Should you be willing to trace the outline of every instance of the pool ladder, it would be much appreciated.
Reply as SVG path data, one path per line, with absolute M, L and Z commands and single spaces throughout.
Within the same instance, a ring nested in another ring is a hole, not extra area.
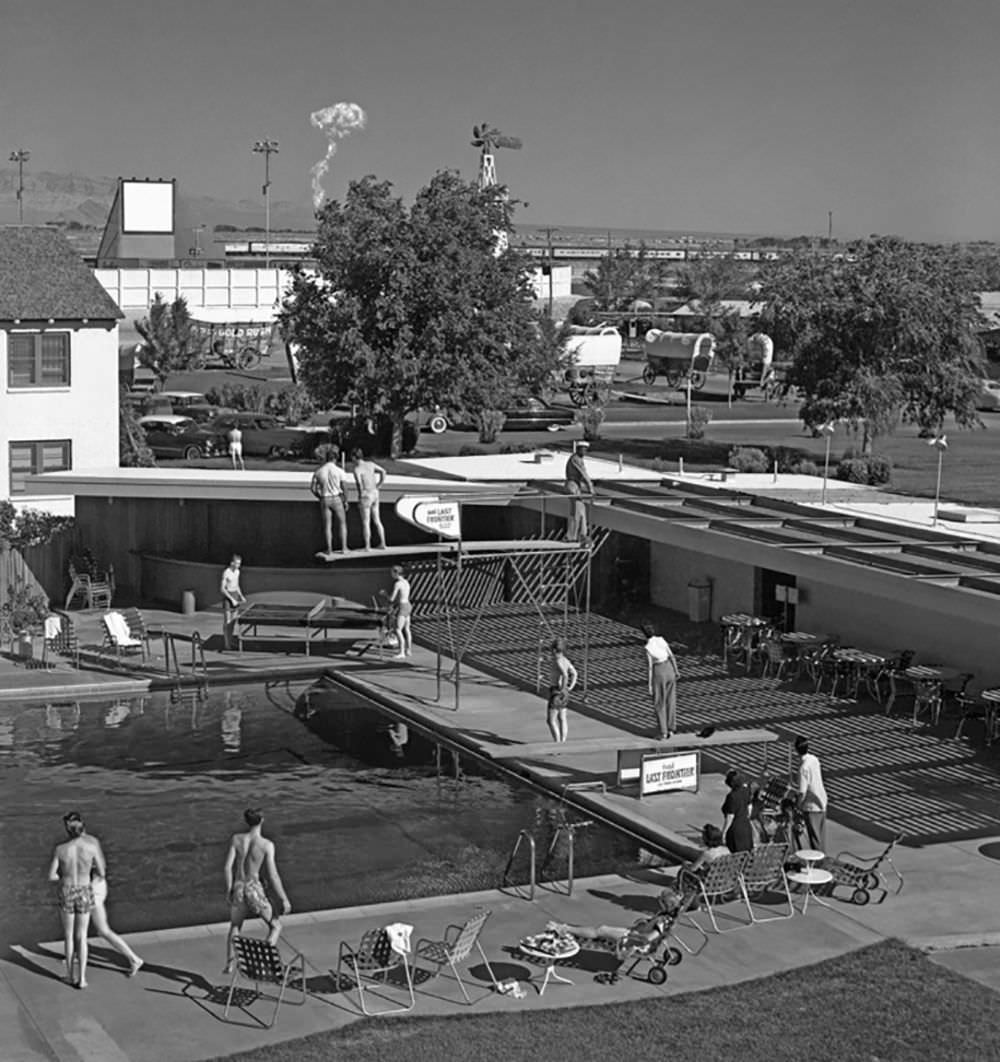
M 515 895 L 523 896 L 522 886 L 513 884 L 510 879 L 511 872 L 522 843 L 527 844 L 529 855 L 529 878 L 526 898 L 530 901 L 534 901 L 536 886 L 542 884 L 542 878 L 554 855 L 561 837 L 565 835 L 567 842 L 567 873 L 565 895 L 572 895 L 574 882 L 574 866 L 575 830 L 593 825 L 592 820 L 581 820 L 574 822 L 563 822 L 559 824 L 553 834 L 540 868 L 537 862 L 537 844 L 533 832 L 523 828 L 519 833 L 502 877 L 501 891 L 513 885 Z M 560 891 L 554 879 L 549 882 L 554 891 Z
M 164 631 L 165 670 L 174 676 L 179 690 L 183 674 L 177 649 L 177 640 L 189 641 L 191 646 L 190 665 L 190 671 L 192 676 L 200 674 L 202 681 L 207 684 L 208 677 L 203 640 L 198 632 L 194 632 L 189 636 L 180 636 Z

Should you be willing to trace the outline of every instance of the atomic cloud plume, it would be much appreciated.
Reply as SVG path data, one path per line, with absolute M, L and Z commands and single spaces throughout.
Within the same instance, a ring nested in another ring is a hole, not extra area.
M 314 165 L 311 170 L 314 208 L 318 209 L 326 195 L 321 182 L 328 171 L 333 157 L 337 150 L 338 141 L 353 132 L 364 128 L 367 120 L 365 112 L 358 104 L 349 102 L 339 102 L 311 113 L 311 124 L 321 131 L 327 139 L 327 150 L 324 158 Z

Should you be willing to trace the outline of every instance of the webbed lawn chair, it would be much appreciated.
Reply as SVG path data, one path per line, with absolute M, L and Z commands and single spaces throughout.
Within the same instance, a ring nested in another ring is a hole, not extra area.
M 121 612 L 112 611 L 105 614 L 102 618 L 105 629 L 105 646 L 115 649 L 116 657 L 120 660 L 123 654 L 136 651 L 140 652 L 145 660 L 147 652 L 147 641 L 142 637 L 137 637 L 132 631 L 125 617 Z
M 899 833 L 890 841 L 882 852 L 875 856 L 862 857 L 846 851 L 824 861 L 821 866 L 833 875 L 833 881 L 829 888 L 831 895 L 838 886 L 852 889 L 851 902 L 860 905 L 868 904 L 874 891 L 882 893 L 876 903 L 882 903 L 888 895 L 888 883 L 882 868 L 888 866 L 897 880 L 895 895 L 903 889 L 904 879 L 892 861 L 891 852 L 904 835 Z
M 346 981 L 358 988 L 361 1010 L 366 1016 L 373 1016 L 409 1012 L 415 1005 L 413 977 L 409 962 L 405 953 L 393 949 L 390 937 L 384 928 L 366 930 L 357 946 L 344 942 L 340 943 L 337 971 L 337 983 L 342 986 Z M 403 973 L 408 994 L 408 1003 L 402 1006 L 390 1007 L 377 1011 L 369 1010 L 365 995 L 367 981 L 370 994 L 372 984 L 384 989 L 390 985 L 389 976 L 400 971 Z
M 81 597 L 89 609 L 111 607 L 115 587 L 113 567 L 109 566 L 108 571 L 98 571 L 95 566 L 87 564 L 85 560 L 71 560 L 68 565 L 68 572 L 70 580 L 70 587 L 63 607 L 67 610 L 75 597 Z
M 678 878 L 678 887 L 683 894 L 693 891 L 707 911 L 713 928 L 718 933 L 729 932 L 746 924 L 742 923 L 724 930 L 718 925 L 714 907 L 742 896 L 740 875 L 751 853 L 741 852 L 728 854 L 714 860 L 697 873 L 682 870 Z M 698 929 L 702 929 L 692 917 L 688 919 Z
M 298 983 L 301 989 L 301 999 L 293 1000 L 296 1005 L 304 1004 L 307 997 L 304 956 L 298 951 L 288 948 L 292 958 L 285 962 L 280 947 L 263 939 L 235 934 L 233 938 L 233 951 L 235 962 L 223 1018 L 228 1019 L 238 978 L 242 978 L 255 983 L 255 998 L 262 998 L 261 984 L 278 985 L 279 990 L 271 1019 L 267 1026 L 269 1028 L 274 1026 L 287 989 Z
M 740 883 L 751 924 L 758 924 L 792 917 L 795 912 L 784 867 L 788 846 L 783 843 L 769 843 L 756 846 L 750 853 L 745 853 L 748 857 L 740 874 Z M 765 917 L 757 916 L 751 898 L 761 896 L 766 893 L 783 894 L 788 905 L 788 914 L 772 914 Z
M 453 924 L 446 927 L 442 939 L 421 938 L 416 944 L 414 950 L 414 969 L 422 959 L 435 965 L 434 975 L 440 973 L 445 965 L 449 966 L 459 986 L 466 1003 L 472 1003 L 458 969 L 458 964 L 466 960 L 476 947 L 495 986 L 497 982 L 488 959 L 481 946 L 480 937 L 485 924 L 492 912 L 486 908 L 481 908 L 461 925 Z

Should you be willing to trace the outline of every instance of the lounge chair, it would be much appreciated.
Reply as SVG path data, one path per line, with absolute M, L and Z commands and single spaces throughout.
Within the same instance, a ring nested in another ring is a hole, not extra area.
M 875 891 L 882 893 L 877 903 L 882 903 L 888 895 L 888 884 L 882 869 L 884 865 L 890 867 L 897 880 L 895 895 L 903 889 L 904 879 L 892 861 L 891 852 L 904 835 L 900 833 L 892 839 L 881 853 L 870 857 L 861 857 L 845 851 L 822 863 L 822 868 L 833 874 L 833 881 L 829 888 L 831 895 L 838 886 L 852 889 L 851 902 L 860 905 L 866 905 Z
M 751 924 L 758 924 L 792 917 L 795 912 L 789 887 L 784 868 L 788 846 L 782 843 L 768 843 L 756 847 L 749 853 L 740 875 L 740 884 Z M 769 892 L 778 894 L 783 893 L 788 905 L 788 914 L 774 914 L 764 917 L 758 916 L 754 910 L 752 899 Z
M 692 873 L 683 869 L 678 877 L 678 887 L 683 895 L 693 891 L 706 909 L 713 928 L 718 933 L 729 932 L 744 925 L 743 923 L 725 930 L 721 929 L 714 914 L 716 906 L 742 896 L 741 875 L 751 853 L 741 852 L 721 856 L 705 866 L 700 873 Z M 689 921 L 698 929 L 702 929 L 690 916 Z
M 280 988 L 268 1028 L 274 1026 L 287 989 L 297 983 L 301 990 L 301 998 L 294 1001 L 297 1006 L 305 1003 L 307 996 L 304 956 L 300 952 L 286 947 L 292 957 L 285 962 L 280 947 L 262 939 L 235 934 L 233 938 L 233 947 L 235 962 L 224 1015 L 228 1019 L 237 981 L 241 977 L 255 983 L 255 998 L 261 998 L 260 985 L 271 984 Z
M 105 614 L 102 618 L 105 629 L 105 646 L 115 649 L 116 657 L 120 660 L 122 655 L 130 652 L 139 651 L 145 660 L 147 652 L 147 643 L 144 638 L 135 636 L 130 628 L 125 616 L 120 612 L 112 611 Z
M 356 947 L 344 941 L 340 943 L 336 978 L 338 987 L 346 982 L 358 989 L 361 1009 L 366 1016 L 376 1016 L 408 1012 L 415 1006 L 415 999 L 412 973 L 406 953 L 394 949 L 385 927 L 367 930 Z M 386 1008 L 378 1011 L 369 1010 L 365 995 L 367 981 L 369 993 L 373 984 L 384 990 L 389 984 L 389 975 L 402 970 L 408 994 L 408 1001 L 405 1005 Z
M 492 911 L 481 908 L 461 925 L 453 924 L 446 927 L 442 940 L 423 938 L 417 941 L 414 950 L 414 969 L 422 959 L 435 964 L 434 974 L 439 974 L 446 964 L 451 968 L 467 1005 L 472 1003 L 458 969 L 458 964 L 466 960 L 475 947 L 478 951 L 495 986 L 497 982 L 488 959 L 482 948 L 480 939 L 483 928 Z

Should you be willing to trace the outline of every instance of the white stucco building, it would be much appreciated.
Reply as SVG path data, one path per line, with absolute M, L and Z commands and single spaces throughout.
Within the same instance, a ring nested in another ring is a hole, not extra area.
M 28 494 L 26 477 L 39 472 L 117 467 L 118 459 L 118 323 L 123 314 L 62 234 L 44 227 L 14 226 L 0 229 L 0 498 L 59 514 L 73 514 L 73 496 Z

